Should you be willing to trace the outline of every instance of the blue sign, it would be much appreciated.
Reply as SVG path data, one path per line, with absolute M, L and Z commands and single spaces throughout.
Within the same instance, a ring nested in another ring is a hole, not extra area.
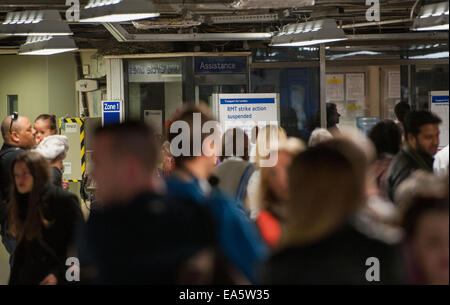
M 103 111 L 102 113 L 103 125 L 116 124 L 121 122 L 121 104 L 120 102 L 112 101 L 103 101 Z
M 195 57 L 195 73 L 247 73 L 247 57 Z
M 220 100 L 220 104 L 224 105 L 225 104 L 275 104 L 275 99 L 273 98 L 251 98 L 249 99 L 222 99 Z
M 449 103 L 449 96 L 432 96 L 432 103 Z

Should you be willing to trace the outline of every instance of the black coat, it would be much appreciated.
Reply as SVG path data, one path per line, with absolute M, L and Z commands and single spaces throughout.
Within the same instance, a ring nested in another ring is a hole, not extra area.
M 48 228 L 42 227 L 42 240 L 34 240 L 32 241 L 22 240 L 18 242 L 14 255 L 14 260 L 10 278 L 10 284 L 38 284 L 48 275 L 52 273 L 57 277 L 59 285 L 65 283 L 65 277 L 67 253 L 68 247 L 72 244 L 76 229 L 83 221 L 83 217 L 78 198 L 59 187 L 49 184 L 43 193 L 43 215 L 52 225 Z
M 273 255 L 266 264 L 262 271 L 263 284 L 325 285 L 334 284 L 357 284 L 406 284 L 406 277 L 401 248 L 399 245 L 392 245 L 383 240 L 376 234 L 369 234 L 349 221 L 332 234 L 319 241 L 306 245 L 288 247 Z M 380 265 L 380 282 L 368 282 L 366 278 L 366 272 L 372 265 L 366 267 L 366 260 L 371 257 L 379 258 Z
M 434 159 L 426 153 L 420 153 L 416 152 L 409 148 L 402 148 L 392 161 L 388 170 L 388 174 L 386 186 L 389 199 L 394 202 L 395 197 L 395 193 L 399 185 L 406 179 L 415 171 L 421 169 L 425 171 L 432 172 Z
M 3 223 L 7 216 L 8 210 L 9 194 L 10 186 L 12 179 L 11 170 L 12 164 L 15 159 L 17 155 L 25 151 L 23 148 L 11 146 L 4 143 L 0 151 L 1 158 L 0 156 L 0 225 Z

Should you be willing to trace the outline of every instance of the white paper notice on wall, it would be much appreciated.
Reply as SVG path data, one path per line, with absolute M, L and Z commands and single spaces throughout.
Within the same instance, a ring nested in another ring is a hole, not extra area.
M 392 72 L 388 72 L 388 98 L 391 99 L 397 99 L 401 98 L 401 79 L 400 72 L 394 72 L 390 71 Z
M 326 100 L 329 101 L 342 101 L 345 99 L 344 94 L 344 75 L 342 74 L 327 74 L 326 77 L 327 81 L 326 82 Z
M 72 173 L 72 166 L 71 162 L 63 162 L 64 170 L 64 175 L 71 175 Z
M 430 103 L 430 110 L 441 118 L 442 122 L 440 125 L 440 141 L 439 148 L 441 149 L 445 147 L 445 146 L 449 144 L 449 91 L 432 91 L 429 93 Z
M 77 133 L 77 123 L 65 123 L 64 128 L 65 128 L 65 132 L 68 133 Z
M 346 99 L 347 101 L 354 100 L 360 100 L 364 99 L 365 95 L 365 77 L 364 73 L 347 73 L 346 76 Z

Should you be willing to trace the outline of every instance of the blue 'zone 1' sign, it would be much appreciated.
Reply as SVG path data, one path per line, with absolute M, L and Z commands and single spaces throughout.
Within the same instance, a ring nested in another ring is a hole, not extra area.
M 120 123 L 121 119 L 121 103 L 119 102 L 113 102 L 103 101 L 103 125 L 113 124 Z

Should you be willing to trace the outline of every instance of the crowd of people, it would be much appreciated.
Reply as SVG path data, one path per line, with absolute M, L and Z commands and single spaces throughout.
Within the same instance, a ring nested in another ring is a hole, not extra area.
M 384 120 L 375 125 L 367 136 L 357 131 L 337 128 L 340 116 L 335 106 L 329 105 L 328 129 L 316 129 L 306 138 L 290 137 L 281 126 L 268 125 L 249 134 L 238 128 L 228 129 L 222 137 L 220 156 L 216 142 L 208 142 L 214 131 L 196 135 L 194 117 L 199 117 L 203 123 L 215 120 L 205 105 L 185 104 L 166 125 L 167 135 L 162 141 L 151 127 L 141 122 L 127 122 L 98 128 L 93 136 L 94 141 L 92 178 L 95 182 L 96 204 L 84 218 L 78 197 L 68 192 L 62 164 L 69 148 L 66 137 L 58 135 L 54 115 L 40 115 L 33 126 L 28 118 L 14 114 L 3 119 L 1 130 L 4 143 L 0 153 L 0 213 L 2 242 L 10 256 L 10 284 L 186 284 L 190 285 L 235 284 L 449 284 L 449 192 L 448 147 L 438 152 L 440 118 L 427 111 L 412 111 L 407 104 L 396 107 L 398 121 Z M 189 154 L 172 154 L 172 145 L 182 131 L 170 128 L 175 121 L 190 127 Z M 66 261 L 70 256 L 80 263 L 71 272 L 81 275 L 75 283 L 68 278 Z M 276 153 L 276 164 L 264 166 L 268 153 Z M 200 141 L 201 153 L 195 153 L 193 143 Z M 366 262 L 379 262 L 378 271 Z

